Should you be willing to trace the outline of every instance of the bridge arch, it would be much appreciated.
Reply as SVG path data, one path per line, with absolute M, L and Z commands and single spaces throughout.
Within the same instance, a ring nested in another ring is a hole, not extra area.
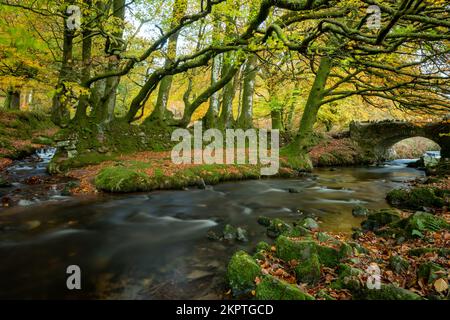
M 352 122 L 350 125 L 350 137 L 357 142 L 367 155 L 378 161 L 385 160 L 388 156 L 388 150 L 395 144 L 405 139 L 416 137 L 423 137 L 431 140 L 437 143 L 441 148 L 441 155 L 443 159 L 450 158 L 450 124 L 448 121 L 438 122 L 410 122 L 385 120 L 377 122 Z

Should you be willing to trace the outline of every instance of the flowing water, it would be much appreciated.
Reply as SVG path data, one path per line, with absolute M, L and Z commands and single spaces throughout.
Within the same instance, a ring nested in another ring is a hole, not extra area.
M 225 291 L 224 278 L 228 259 L 238 249 L 251 250 L 259 240 L 271 241 L 265 236 L 265 229 L 256 222 L 258 216 L 262 215 L 294 221 L 307 214 L 319 218 L 321 230 L 351 232 L 351 228 L 359 226 L 361 219 L 351 216 L 352 209 L 359 204 L 372 209 L 388 207 L 384 199 L 387 191 L 424 175 L 421 171 L 406 167 L 406 161 L 394 161 L 378 167 L 340 168 L 333 171 L 329 169 L 316 169 L 313 175 L 299 179 L 271 179 L 224 183 L 204 190 L 164 191 L 122 196 L 105 196 L 94 199 L 72 199 L 58 195 L 58 187 L 46 188 L 52 195 L 44 197 L 30 187 L 27 193 L 39 195 L 32 199 L 33 207 L 20 205 L 0 211 L 0 298 L 50 298 L 67 299 L 74 298 L 149 299 L 208 299 L 221 298 Z M 248 242 L 208 240 L 207 233 L 212 231 L 220 234 L 227 223 L 248 230 Z M 33 174 L 44 175 L 45 160 L 21 172 L 21 168 L 31 165 L 20 161 L 10 171 L 17 181 Z M 66 286 L 66 268 L 70 265 L 79 265 L 82 275 L 82 290 L 69 291 Z M 289 193 L 288 188 L 296 188 L 300 193 Z M 24 187 L 19 181 L 11 189 Z M 14 193 L 10 188 L 2 193 Z

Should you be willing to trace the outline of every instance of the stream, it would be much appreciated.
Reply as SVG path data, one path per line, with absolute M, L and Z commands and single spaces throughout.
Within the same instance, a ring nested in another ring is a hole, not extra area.
M 76 198 L 60 195 L 66 181 L 53 180 L 44 172 L 52 152 L 44 150 L 37 158 L 17 161 L 7 172 L 13 183 L 10 188 L 0 188 L 0 197 L 11 199 L 12 207 L 0 209 L 0 299 L 221 299 L 226 291 L 224 279 L 228 260 L 237 249 L 252 250 L 259 240 L 271 241 L 265 236 L 265 228 L 257 224 L 257 217 L 261 215 L 294 221 L 305 215 L 317 217 L 322 231 L 351 232 L 352 227 L 358 227 L 363 218 L 354 218 L 350 212 L 357 204 L 372 209 L 389 207 L 384 198 L 388 191 L 424 175 L 422 171 L 406 167 L 409 160 L 391 161 L 382 166 L 328 169 L 316 169 L 311 176 L 297 179 L 269 179 L 223 183 L 203 190 L 193 188 L 186 191 L 159 191 L 141 194 Z M 212 231 L 220 234 L 227 223 L 248 230 L 248 242 L 209 240 L 207 234 Z M 81 268 L 82 290 L 68 290 L 66 286 L 66 268 L 70 265 L 77 265 Z M 35 176 L 43 180 L 34 186 L 22 182 Z M 300 193 L 288 193 L 289 188 L 296 188 Z

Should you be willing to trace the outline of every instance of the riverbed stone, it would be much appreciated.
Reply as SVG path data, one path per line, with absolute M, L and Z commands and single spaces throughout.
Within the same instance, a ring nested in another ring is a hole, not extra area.
M 0 177 L 0 188 L 12 187 L 11 186 L 11 184 L 6 179 L 1 176 Z
M 311 259 L 314 254 L 318 255 L 320 263 L 328 267 L 335 266 L 339 261 L 339 252 L 335 249 L 330 247 L 319 245 L 313 240 L 306 239 L 306 240 L 291 239 L 284 236 L 277 237 L 276 244 L 277 256 L 281 259 L 285 261 L 289 261 L 293 259 L 302 262 Z
M 237 228 L 236 229 L 236 240 L 239 241 L 244 242 L 248 242 L 248 232 L 244 229 L 240 227 L 239 227 Z
M 299 281 L 304 283 L 313 284 L 319 280 L 321 276 L 321 266 L 318 254 L 314 252 L 309 259 L 304 261 L 298 265 L 295 269 L 296 276 Z
M 256 288 L 255 278 L 261 275 L 261 271 L 260 267 L 254 259 L 248 254 L 244 251 L 240 250 L 233 255 L 228 265 L 227 273 L 228 283 L 234 295 L 236 296 L 247 293 Z
M 366 208 L 362 206 L 358 206 L 352 209 L 352 215 L 356 217 L 364 217 L 368 215 L 370 211 Z
M 371 213 L 367 216 L 367 220 L 363 221 L 361 224 L 363 230 L 367 230 L 374 231 L 388 224 L 401 220 L 401 217 L 397 210 L 393 209 L 383 209 L 376 212 Z
M 236 236 L 236 228 L 229 224 L 226 224 L 223 230 L 223 238 L 226 240 L 234 240 Z
M 315 219 L 308 217 L 304 219 L 299 223 L 297 224 L 307 229 L 314 231 L 319 229 L 319 225 Z
M 440 191 L 436 188 L 424 187 L 414 188 L 410 190 L 399 189 L 395 189 L 389 192 L 386 197 L 387 201 L 393 206 L 401 208 L 417 210 L 421 210 L 425 207 L 436 207 L 440 208 L 444 206 L 445 202 Z
M 275 238 L 279 236 L 284 233 L 291 231 L 293 227 L 287 223 L 280 219 L 276 218 L 271 220 L 269 225 L 267 228 L 267 235 L 272 238 Z
M 429 213 L 423 212 L 417 212 L 412 215 L 398 224 L 399 226 L 404 228 L 408 235 L 413 236 L 422 236 L 422 233 L 426 231 L 439 231 L 445 229 L 450 230 L 450 224 L 448 223 L 442 218 Z
M 331 288 L 340 290 L 341 289 L 346 289 L 352 292 L 356 292 L 360 290 L 362 285 L 361 286 L 360 276 L 365 273 L 358 268 L 354 268 L 349 265 L 345 264 L 339 264 L 338 269 L 337 267 L 338 273 L 338 278 L 331 284 Z
M 261 282 L 257 285 L 256 292 L 256 299 L 261 300 L 314 300 L 314 297 L 302 291 L 299 287 L 294 284 L 290 284 L 284 281 L 270 275 L 265 275 L 261 278 Z

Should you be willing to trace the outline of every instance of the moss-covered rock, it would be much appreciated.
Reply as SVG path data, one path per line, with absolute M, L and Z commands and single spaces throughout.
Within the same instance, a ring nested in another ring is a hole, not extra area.
M 284 236 L 279 236 L 276 241 L 277 256 L 285 261 L 289 261 L 293 259 L 297 260 L 301 262 L 311 259 L 314 254 L 318 255 L 320 263 L 326 266 L 334 266 L 338 264 L 339 260 L 339 254 L 338 250 L 330 247 L 319 245 L 313 240 L 306 239 L 306 240 L 291 239 Z
M 383 209 L 376 212 L 371 213 L 367 216 L 367 220 L 363 221 L 361 225 L 364 230 L 368 230 L 372 231 L 377 230 L 382 227 L 391 223 L 401 220 L 401 217 L 397 210 L 391 209 Z
M 435 263 L 431 262 L 428 262 L 421 264 L 417 270 L 417 278 L 419 279 L 423 279 L 426 283 L 430 284 L 434 283 L 437 279 L 441 278 L 445 278 L 447 277 L 447 273 L 445 269 L 439 265 Z
M 270 275 L 264 275 L 261 280 L 256 289 L 256 299 L 263 300 L 314 300 L 314 297 L 304 292 L 297 286 L 286 282 L 276 278 Z
M 368 215 L 370 211 L 366 208 L 361 206 L 358 206 L 352 209 L 352 215 L 356 217 L 364 217 Z
M 408 261 L 400 256 L 399 255 L 395 255 L 390 257 L 389 264 L 391 269 L 398 274 L 399 274 L 403 273 L 407 271 L 410 265 Z
M 443 229 L 450 230 L 450 224 L 443 219 L 439 217 L 429 213 L 423 212 L 417 212 L 406 218 L 394 223 L 390 226 L 393 231 L 400 230 L 404 231 L 404 235 L 408 237 L 423 237 L 425 231 L 439 231 Z
M 416 210 L 420 210 L 424 207 L 437 207 L 439 208 L 444 206 L 445 202 L 443 198 L 438 189 L 434 188 L 424 187 L 416 188 L 410 190 L 398 189 L 393 190 L 388 193 L 386 198 L 388 202 L 392 205 L 396 207 Z
M 260 267 L 254 259 L 250 255 L 243 251 L 237 251 L 232 257 L 228 265 L 227 274 L 228 283 L 234 295 L 236 296 L 247 293 L 255 288 L 255 278 L 261 275 L 261 271 Z
M 295 269 L 295 271 L 297 278 L 300 282 L 311 284 L 316 283 L 320 279 L 321 275 L 321 266 L 318 254 L 314 253 L 309 259 L 304 261 L 298 265 Z
M 449 257 L 450 259 L 450 248 L 437 248 L 432 247 L 428 248 L 416 248 L 409 250 L 408 254 L 411 256 L 420 256 L 429 253 L 436 253 L 440 256 L 445 257 Z
M 386 285 L 382 283 L 380 289 L 368 289 L 364 290 L 362 296 L 359 298 L 370 300 L 422 300 L 422 297 L 411 291 L 403 288 L 398 287 L 392 284 Z
M 315 241 L 310 240 L 302 240 L 290 239 L 284 236 L 279 236 L 276 240 L 276 253 L 279 258 L 286 261 L 294 260 L 303 261 L 307 260 L 311 258 L 313 254 L 317 254 L 317 250 Z
M 331 284 L 331 288 L 336 289 L 346 289 L 352 292 L 357 292 L 361 289 L 362 285 L 359 277 L 364 273 L 362 270 L 352 267 L 346 264 L 339 264 L 338 269 L 338 278 Z
M 292 226 L 280 219 L 276 218 L 271 220 L 269 225 L 267 228 L 267 235 L 272 238 L 275 238 L 285 233 L 290 232 L 293 228 Z
M 264 241 L 260 241 L 256 246 L 256 249 L 257 253 L 259 251 L 270 251 L 271 247 L 268 243 Z
M 319 229 L 319 225 L 315 219 L 308 217 L 296 223 L 298 225 L 309 230 L 310 230 L 314 231 Z

